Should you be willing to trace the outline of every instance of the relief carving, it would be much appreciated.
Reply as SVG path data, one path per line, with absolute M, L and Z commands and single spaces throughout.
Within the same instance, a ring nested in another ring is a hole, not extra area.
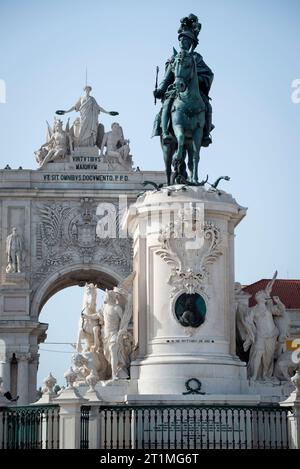
M 39 280 L 57 269 L 57 267 L 68 265 L 75 263 L 86 263 L 106 264 L 109 266 L 114 266 L 125 274 L 129 273 L 132 269 L 132 244 L 130 238 L 102 238 L 97 235 L 97 225 L 99 218 L 96 214 L 97 204 L 90 199 L 82 199 L 80 204 L 76 205 L 72 205 L 64 203 L 50 204 L 46 204 L 38 207 L 38 211 L 39 221 L 37 226 L 37 230 L 39 234 L 36 247 L 36 256 L 37 262 L 33 263 L 38 267 L 32 276 L 37 280 Z
M 172 287 L 171 296 L 182 290 L 190 295 L 204 290 L 209 274 L 209 266 L 222 254 L 220 229 L 213 223 L 209 221 L 205 221 L 198 228 L 195 222 L 196 220 L 186 211 L 179 210 L 177 220 L 169 224 L 160 231 L 159 240 L 161 246 L 155 253 L 165 262 L 172 267 L 168 281 Z M 183 226 L 186 222 L 191 223 L 196 227 L 194 231 L 194 238 L 183 236 L 184 232 Z

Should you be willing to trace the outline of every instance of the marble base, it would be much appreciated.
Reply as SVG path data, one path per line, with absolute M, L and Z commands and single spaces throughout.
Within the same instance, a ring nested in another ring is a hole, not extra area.
M 6 271 L 3 275 L 3 283 L 8 284 L 24 284 L 26 281 L 26 276 L 25 272 L 6 273 Z
M 255 381 L 257 382 L 249 381 L 249 389 L 248 394 L 260 394 L 260 402 L 273 403 L 277 403 L 283 400 L 289 396 L 294 389 L 294 387 L 291 382 L 270 383 L 266 382 L 261 382 Z
M 127 172 L 132 173 L 133 171 L 132 167 L 129 164 L 127 167 L 123 165 L 118 162 L 112 162 L 106 161 L 102 158 L 100 158 L 98 153 L 90 152 L 93 154 L 85 154 L 89 152 L 79 152 L 78 150 L 78 154 L 73 153 L 70 161 L 68 160 L 61 161 L 51 162 L 40 168 L 38 168 L 38 171 L 44 171 L 47 173 L 62 173 L 70 171 L 80 171 L 84 172 L 88 171 L 106 173 L 116 172 L 121 173 Z M 77 160 L 72 158 L 77 158 L 76 157 L 80 158 L 80 161 L 75 161 Z
M 99 155 L 99 151 L 98 147 L 94 146 L 95 147 L 77 147 L 72 151 L 71 158 L 72 156 L 89 157 L 98 157 Z
M 37 401 L 32 404 L 36 406 L 43 405 L 53 404 L 55 400 L 58 396 L 58 395 L 53 392 L 54 393 L 51 393 L 43 394 L 41 398 Z
M 76 387 L 77 392 L 83 397 L 93 402 L 96 395 L 96 400 L 100 400 L 106 403 L 125 403 L 127 394 L 136 393 L 138 392 L 137 384 L 136 380 L 130 379 L 132 380 L 119 379 L 121 380 L 107 381 L 100 381 L 96 384 L 94 393 L 88 391 L 89 386 L 87 384 L 81 383 Z
M 95 403 L 94 404 L 102 402 L 103 400 L 98 391 L 94 390 L 87 390 L 87 391 L 84 396 L 84 398 L 88 400 L 90 404 L 91 403 Z
M 147 405 L 145 404 L 154 405 L 165 404 L 174 405 L 241 405 L 241 406 L 245 405 L 254 406 L 260 403 L 260 395 L 249 395 L 231 394 L 225 395 L 221 394 L 199 395 L 192 395 L 194 394 L 186 395 L 160 394 L 153 395 L 129 394 L 126 397 L 126 403 L 133 405 Z
M 243 376 L 244 372 L 236 368 L 236 375 L 229 378 L 229 374 L 226 370 L 226 377 L 220 378 L 218 369 L 213 369 L 212 364 L 205 374 L 210 374 L 213 370 L 216 374 L 215 378 L 205 376 L 203 367 L 201 373 L 197 373 L 197 365 L 185 365 L 186 372 L 184 376 L 181 372 L 173 375 L 173 379 L 170 375 L 164 377 L 161 375 L 160 379 L 154 375 L 138 379 L 133 377 L 129 380 L 99 381 L 96 386 L 94 391 L 89 391 L 89 386 L 83 382 L 78 384 L 71 392 L 78 399 L 82 398 L 90 402 L 107 404 L 126 403 L 139 405 L 150 404 L 155 405 L 160 403 L 174 405 L 184 404 L 211 405 L 215 404 L 224 405 L 251 405 L 279 403 L 288 397 L 293 390 L 293 385 L 289 383 L 268 383 L 250 382 L 240 376 L 238 370 Z M 192 377 L 197 378 L 201 383 L 200 394 L 192 394 L 184 384 Z M 66 389 L 59 397 L 66 398 L 66 394 L 70 395 L 70 390 Z M 35 404 L 48 403 L 43 398 Z M 50 403 L 56 400 L 52 398 Z
M 54 402 L 66 402 L 83 401 L 87 401 L 83 397 L 78 388 L 72 387 L 68 387 L 64 389 L 63 390 L 55 400 Z
M 186 383 L 189 379 L 194 378 L 198 379 L 201 383 L 201 391 L 207 394 L 247 394 L 248 388 L 248 384 L 246 376 L 246 364 L 229 356 L 215 357 L 196 356 L 166 357 L 160 357 L 155 358 L 153 357 L 131 363 L 131 374 L 132 378 L 137 380 L 138 384 L 138 390 L 140 394 L 160 394 L 181 395 L 188 390 L 186 388 Z
M 50 162 L 44 166 L 40 168 L 38 168 L 38 171 L 44 171 L 48 173 L 51 172 L 56 172 L 54 173 L 60 172 L 58 173 L 66 171 L 73 170 L 75 169 L 75 165 L 73 162 L 65 161 L 60 161 L 62 162 L 57 161 L 55 162 Z

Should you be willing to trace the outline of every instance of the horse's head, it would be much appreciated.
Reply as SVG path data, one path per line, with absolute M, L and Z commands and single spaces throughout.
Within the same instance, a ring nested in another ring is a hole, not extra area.
M 176 90 L 180 93 L 185 92 L 190 85 L 192 79 L 196 71 L 194 58 L 192 50 L 189 51 L 185 50 L 181 50 L 175 57 L 173 68 L 174 69 L 175 81 Z
M 96 285 L 92 283 L 86 283 L 84 288 L 84 292 L 83 307 L 90 307 L 92 308 L 96 306 L 97 290 L 97 285 Z

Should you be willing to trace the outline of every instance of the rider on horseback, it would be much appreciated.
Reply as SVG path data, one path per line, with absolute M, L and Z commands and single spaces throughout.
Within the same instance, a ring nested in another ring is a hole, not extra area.
M 181 25 L 178 31 L 178 37 L 181 50 L 186 51 L 193 50 L 193 54 L 196 65 L 200 93 L 206 107 L 205 114 L 205 121 L 204 134 L 201 145 L 206 148 L 212 142 L 210 134 L 214 127 L 212 123 L 212 108 L 210 103 L 209 92 L 214 76 L 212 71 L 205 63 L 201 55 L 194 51 L 198 43 L 198 35 L 201 29 L 201 25 L 195 15 L 191 14 L 187 17 L 181 19 Z M 155 119 L 152 136 L 157 136 L 162 135 L 162 140 L 164 144 L 169 143 L 173 138 L 170 133 L 171 121 L 170 117 L 173 103 L 177 93 L 174 82 L 175 78 L 173 68 L 173 66 L 177 53 L 175 50 L 173 55 L 166 63 L 165 77 L 159 86 L 154 92 L 155 98 L 162 100 L 162 108 Z

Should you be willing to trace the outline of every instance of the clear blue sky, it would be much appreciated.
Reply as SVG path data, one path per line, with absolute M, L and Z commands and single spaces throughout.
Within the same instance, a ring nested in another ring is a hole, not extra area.
M 299 47 L 300 41 L 300 0 L 220 0 L 200 1 L 154 0 L 150 2 L 129 0 L 111 2 L 99 0 L 71 1 L 0 0 L 0 79 L 5 80 L 7 88 L 7 104 L 0 104 L 0 168 L 8 163 L 13 167 L 35 168 L 34 152 L 45 139 L 45 120 L 52 120 L 55 109 L 71 107 L 80 95 L 85 81 L 85 68 L 88 67 L 88 81 L 93 87 L 93 95 L 104 108 L 118 110 L 126 138 L 130 138 L 135 163 L 143 169 L 164 169 L 158 139 L 150 139 L 155 109 L 152 96 L 156 64 L 163 70 L 165 60 L 171 55 L 173 46 L 177 47 L 177 31 L 180 18 L 193 11 L 202 23 L 198 50 L 216 75 L 211 92 L 214 117 L 213 145 L 203 150 L 200 165 L 201 175 L 209 174 L 212 181 L 220 175 L 230 175 L 231 181 L 222 187 L 232 193 L 239 203 L 249 208 L 247 217 L 236 231 L 236 280 L 249 284 L 260 278 L 270 277 L 277 268 L 281 278 L 300 278 L 298 187 L 300 146 L 300 105 L 291 103 L 292 81 L 300 77 Z M 44 308 L 41 320 L 50 323 L 49 340 L 54 341 L 58 336 L 61 322 L 68 324 L 69 341 L 74 340 L 72 330 L 76 331 L 81 303 L 81 288 L 74 287 L 55 296 Z M 41 357 L 41 376 L 50 368 L 60 376 L 57 364 L 64 356 L 45 352 Z M 112 119 L 101 114 L 102 123 L 107 127 Z M 50 367 L 50 356 L 55 358 Z

